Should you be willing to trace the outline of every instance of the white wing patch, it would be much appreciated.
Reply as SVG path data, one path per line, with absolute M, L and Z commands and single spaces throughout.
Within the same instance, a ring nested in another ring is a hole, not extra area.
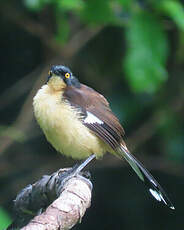
M 92 124 L 96 123 L 101 124 L 105 123 L 102 121 L 101 120 L 91 113 L 87 111 L 87 116 L 84 120 L 85 123 Z

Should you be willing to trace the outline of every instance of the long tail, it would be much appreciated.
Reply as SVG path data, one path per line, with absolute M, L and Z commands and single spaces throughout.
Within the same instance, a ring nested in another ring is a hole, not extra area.
M 125 158 L 132 168 L 136 173 L 141 180 L 147 185 L 151 194 L 157 201 L 162 202 L 170 208 L 173 209 L 175 209 L 173 205 L 169 199 L 165 192 L 160 185 L 148 171 L 143 165 L 143 164 L 138 161 L 129 151 L 123 144 L 118 148 L 117 155 L 121 158 Z

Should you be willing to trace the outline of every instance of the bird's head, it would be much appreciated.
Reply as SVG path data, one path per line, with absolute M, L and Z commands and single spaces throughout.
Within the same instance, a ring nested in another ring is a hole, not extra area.
M 47 83 L 53 90 L 58 91 L 64 89 L 68 86 L 73 86 L 79 88 L 80 88 L 80 84 L 77 78 L 76 78 L 68 67 L 61 65 L 55 65 L 53 66 L 52 66 L 49 72 L 48 80 Z

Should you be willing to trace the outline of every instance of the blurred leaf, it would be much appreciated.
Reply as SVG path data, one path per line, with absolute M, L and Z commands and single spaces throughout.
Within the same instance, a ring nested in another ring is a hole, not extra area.
M 56 17 L 57 27 L 57 33 L 55 37 L 56 41 L 57 41 L 63 45 L 64 44 L 68 41 L 69 36 L 70 28 L 67 18 L 63 15 L 59 14 L 58 13 Z
M 51 0 L 24 0 L 24 3 L 26 7 L 32 10 L 38 11 L 39 10 L 45 6 L 46 4 L 54 2 Z
M 91 24 L 104 24 L 112 22 L 115 20 L 112 9 L 111 4 L 110 5 L 111 1 L 109 0 L 88 0 L 90 1 L 85 1 L 84 7 L 80 15 L 82 20 Z
M 59 0 L 58 2 L 57 0 L 57 5 L 60 9 L 65 10 L 76 10 L 81 9 L 81 8 L 84 4 L 85 3 L 81 0 Z
M 170 0 L 164 0 L 159 2 L 158 7 L 164 11 L 167 15 L 171 17 L 181 30 L 184 30 L 184 8 L 182 4 L 182 3 L 179 2 L 175 0 L 176 1 Z
M 167 78 L 167 73 L 165 68 L 165 64 L 168 53 L 168 42 L 165 34 L 159 21 L 153 16 L 143 11 L 140 11 L 135 13 L 130 20 L 129 25 L 125 33 L 128 47 L 124 63 L 126 73 L 126 77 L 128 81 L 130 86 L 134 92 L 143 92 L 154 93 L 162 84 Z
M 25 137 L 24 133 L 17 129 L 11 126 L 6 126 L 0 125 L 0 136 L 4 136 L 9 137 L 16 141 L 21 142 L 25 141 L 26 139 L 26 135 Z
M 4 230 L 11 222 L 11 219 L 10 218 L 3 208 L 0 207 L 0 230 Z
M 135 4 L 134 0 L 117 0 L 118 3 L 122 5 L 122 6 L 127 8 L 128 7 L 132 6 L 132 4 Z

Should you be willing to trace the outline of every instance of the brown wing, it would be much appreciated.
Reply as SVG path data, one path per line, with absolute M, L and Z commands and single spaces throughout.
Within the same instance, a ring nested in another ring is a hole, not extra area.
M 70 86 L 67 87 L 64 93 L 64 98 L 68 100 L 71 104 L 73 106 L 80 108 L 83 114 L 85 115 L 84 118 L 83 122 L 85 126 L 86 126 L 107 143 L 114 149 L 118 146 L 124 134 L 124 131 L 118 119 L 112 112 L 106 99 L 100 94 L 91 88 L 85 85 L 81 84 L 81 87 L 79 88 L 74 87 Z M 90 122 L 85 122 L 85 116 L 86 116 L 90 114 L 91 114 L 98 118 L 98 119 L 103 122 L 96 122 L 88 123 Z

